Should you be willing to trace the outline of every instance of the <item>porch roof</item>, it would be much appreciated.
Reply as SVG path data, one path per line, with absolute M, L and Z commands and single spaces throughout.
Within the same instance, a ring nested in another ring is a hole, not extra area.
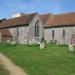
M 9 30 L 7 29 L 0 29 L 0 31 L 3 37 L 4 36 L 12 36 Z

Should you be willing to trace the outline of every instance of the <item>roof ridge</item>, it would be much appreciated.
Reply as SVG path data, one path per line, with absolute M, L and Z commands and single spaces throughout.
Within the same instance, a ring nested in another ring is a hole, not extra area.
M 75 14 L 75 12 L 67 12 L 69 13 L 65 13 L 57 14 L 52 14 L 56 16 L 63 15 Z
M 17 17 L 6 19 L 5 20 L 3 19 L 1 20 L 6 21 L 16 19 L 27 16 L 33 15 L 33 16 L 39 13 L 32 13 L 30 14 L 26 14 L 19 17 Z
M 45 14 L 40 14 L 40 16 L 47 15 L 53 14 L 51 13 L 47 13 Z

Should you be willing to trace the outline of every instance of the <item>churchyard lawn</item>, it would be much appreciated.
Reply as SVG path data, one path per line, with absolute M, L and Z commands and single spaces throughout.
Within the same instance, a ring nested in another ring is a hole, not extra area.
M 23 69 L 24 69 L 25 73 L 26 71 L 28 75 L 75 75 L 75 52 L 72 52 L 68 51 L 68 46 L 61 45 L 61 46 L 56 45 L 52 45 L 48 44 L 47 48 L 43 49 L 40 50 L 39 46 L 33 46 L 35 45 L 30 46 L 24 45 L 14 45 L 4 44 L 0 44 L 0 52 L 1 52 L 11 59 L 11 61 L 19 66 Z

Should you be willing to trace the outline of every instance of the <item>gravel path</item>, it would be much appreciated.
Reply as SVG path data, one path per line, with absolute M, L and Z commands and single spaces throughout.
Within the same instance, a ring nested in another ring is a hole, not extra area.
M 4 68 L 8 70 L 10 73 L 10 75 L 27 75 L 21 68 L 11 62 L 11 60 L 3 54 L 1 52 L 0 54 L 0 61 L 3 66 L 4 64 Z

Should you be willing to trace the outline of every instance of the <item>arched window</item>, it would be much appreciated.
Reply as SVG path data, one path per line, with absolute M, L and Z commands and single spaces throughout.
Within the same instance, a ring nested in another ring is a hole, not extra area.
M 35 24 L 35 37 L 39 37 L 39 19 Z

